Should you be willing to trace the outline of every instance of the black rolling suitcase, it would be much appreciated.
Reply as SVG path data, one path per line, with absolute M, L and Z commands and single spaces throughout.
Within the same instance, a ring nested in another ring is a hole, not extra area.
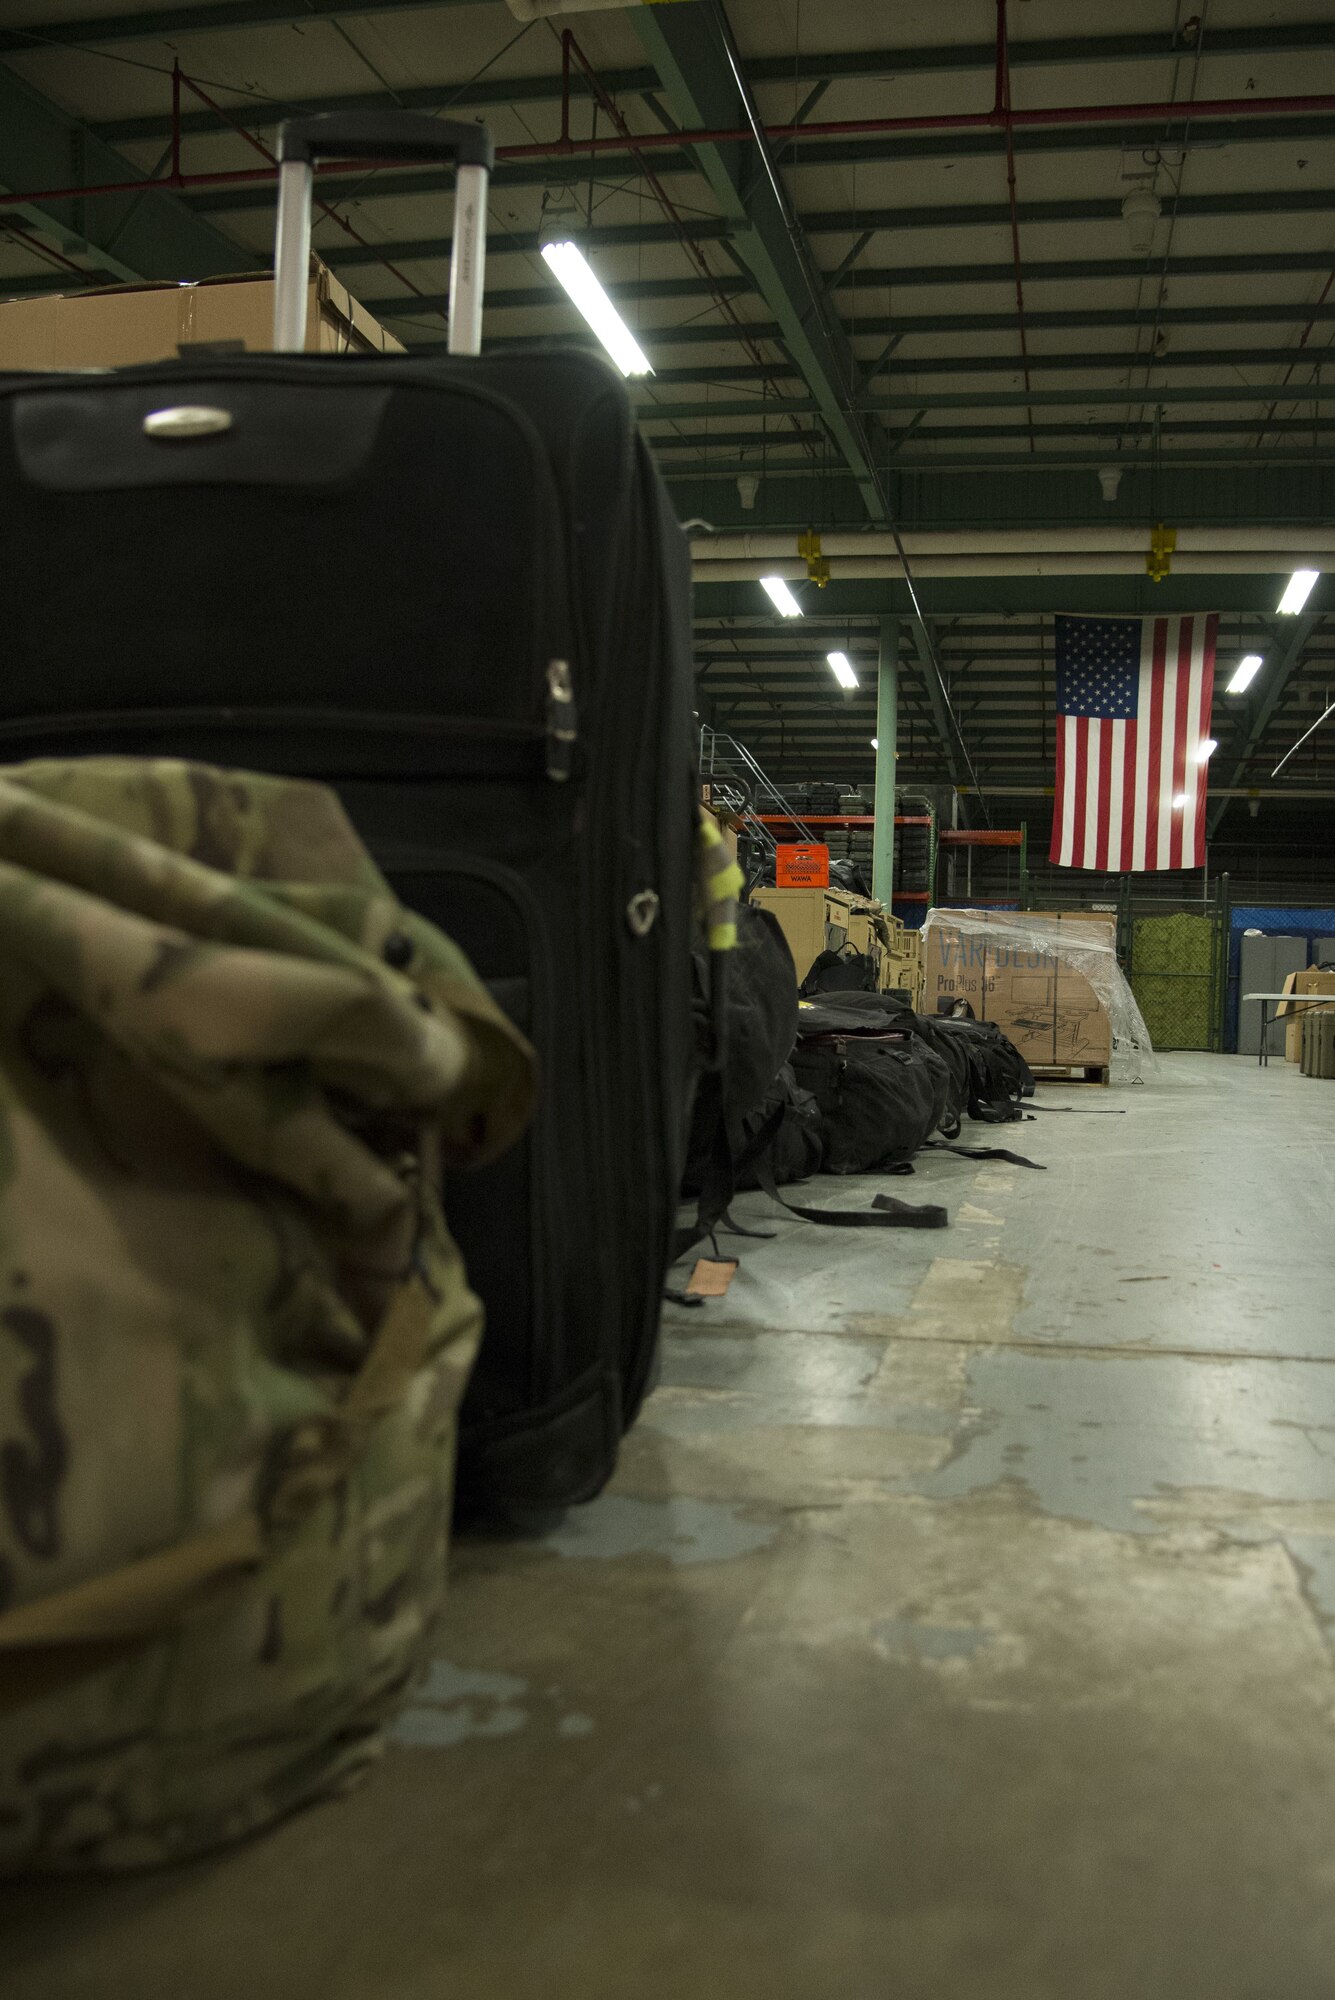
M 691 877 L 695 811 L 687 550 L 617 375 L 583 350 L 478 356 L 489 142 L 482 128 L 397 114 L 298 121 L 283 134 L 275 347 L 301 346 L 314 156 L 458 160 L 449 360 L 353 359 L 280 353 L 80 375 L 4 377 L 0 498 L 5 550 L 5 671 L 0 690 L 0 755 L 155 753 L 317 777 L 333 784 L 400 896 L 456 938 L 538 1049 L 546 1087 L 530 1137 L 490 1170 L 451 1178 L 448 1207 L 489 1322 L 461 1428 L 461 1495 L 473 1505 L 548 1509 L 595 1494 L 649 1383 L 684 1149 L 690 1055 Z

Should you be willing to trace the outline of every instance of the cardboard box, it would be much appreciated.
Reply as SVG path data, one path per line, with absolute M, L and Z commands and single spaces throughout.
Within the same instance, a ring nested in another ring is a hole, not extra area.
M 269 276 L 242 275 L 184 284 L 125 285 L 104 290 L 20 299 L 0 304 L 0 368 L 19 370 L 98 369 L 178 358 L 178 347 L 240 341 L 247 351 L 272 351 L 273 284 Z M 306 349 L 311 352 L 372 354 L 405 352 L 401 346 L 317 258 L 313 260 L 309 295 Z
M 1022 939 L 1010 934 L 1006 916 L 1001 914 L 995 931 L 974 927 L 955 928 L 947 911 L 937 913 L 928 935 L 924 987 L 924 1010 L 935 1013 L 939 998 L 962 998 L 970 1004 L 977 1019 L 996 1023 L 1032 1065 L 1107 1066 L 1111 1060 L 1111 1025 L 1095 991 L 1080 972 L 1061 962 L 1059 936 L 1061 924 L 1095 926 L 1111 945 L 1116 919 L 1109 913 L 1017 913 L 1027 935 Z
M 1335 973 L 1312 967 L 1285 976 L 1283 991 L 1300 995 L 1330 995 L 1335 1008 Z M 1302 1046 L 1302 1020 L 1305 1013 L 1324 1013 L 1330 1010 L 1323 1006 L 1291 1008 L 1281 1002 L 1276 1011 L 1276 1018 L 1285 1018 L 1287 1022 L 1285 1034 L 1285 1060 L 1297 1064 L 1301 1062 Z
M 878 990 L 887 991 L 898 989 L 907 991 L 915 1011 L 921 1011 L 923 1006 L 923 963 L 920 955 L 900 955 L 893 952 L 882 955 Z
M 1097 994 L 1081 972 L 1058 960 L 1053 1060 L 1058 1064 L 1109 1066 L 1112 1058 L 1111 1022 Z M 1116 917 L 1110 912 L 1062 912 L 1059 920 L 1064 927 L 1074 927 L 1077 937 L 1097 941 L 1115 955 L 1116 941 Z
M 870 908 L 855 906 L 849 912 L 848 941 L 860 954 L 880 953 L 882 946 L 876 928 L 874 915 Z
M 986 939 L 984 960 L 983 1011 L 978 1017 L 998 1025 L 1029 1063 L 1036 1065 L 1054 1063 L 1058 964 L 1055 952 L 1044 948 L 1041 942 L 1017 941 L 1002 935 Z
M 752 893 L 751 901 L 758 906 L 770 910 L 776 917 L 792 952 L 798 983 L 802 982 L 818 955 L 826 949 L 839 950 L 848 942 L 854 899 L 841 892 L 820 888 L 759 888 Z

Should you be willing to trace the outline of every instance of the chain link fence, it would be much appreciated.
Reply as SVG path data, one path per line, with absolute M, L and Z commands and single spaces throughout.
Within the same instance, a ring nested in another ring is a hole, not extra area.
M 1226 877 L 1219 880 L 1207 900 L 1176 904 L 1137 893 L 1125 882 L 1118 908 L 1120 951 L 1125 971 L 1156 1049 L 1218 1051 L 1224 1047 L 1229 921 L 1229 895 Z

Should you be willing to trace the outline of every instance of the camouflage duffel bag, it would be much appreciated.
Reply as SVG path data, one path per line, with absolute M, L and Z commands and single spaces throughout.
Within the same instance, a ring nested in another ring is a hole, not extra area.
M 417 1668 L 444 1585 L 456 1418 L 482 1319 L 439 1208 L 440 1167 L 492 1157 L 522 1129 L 532 1093 L 532 1057 L 449 941 L 399 906 L 324 788 L 176 763 L 97 759 L 0 771 L 0 1871 L 131 1868 L 227 1843 L 349 1780 L 376 1753 L 379 1728 Z

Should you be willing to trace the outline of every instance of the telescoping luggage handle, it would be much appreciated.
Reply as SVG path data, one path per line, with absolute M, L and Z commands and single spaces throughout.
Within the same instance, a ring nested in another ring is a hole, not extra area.
M 329 113 L 285 121 L 279 133 L 279 183 L 275 251 L 274 349 L 279 352 L 300 351 L 305 344 L 312 215 L 314 163 L 321 158 L 454 161 L 458 167 L 451 262 L 448 350 L 452 355 L 480 353 L 488 186 L 495 153 L 489 130 L 476 123 L 440 120 L 425 114 L 398 110 L 385 112 Z

